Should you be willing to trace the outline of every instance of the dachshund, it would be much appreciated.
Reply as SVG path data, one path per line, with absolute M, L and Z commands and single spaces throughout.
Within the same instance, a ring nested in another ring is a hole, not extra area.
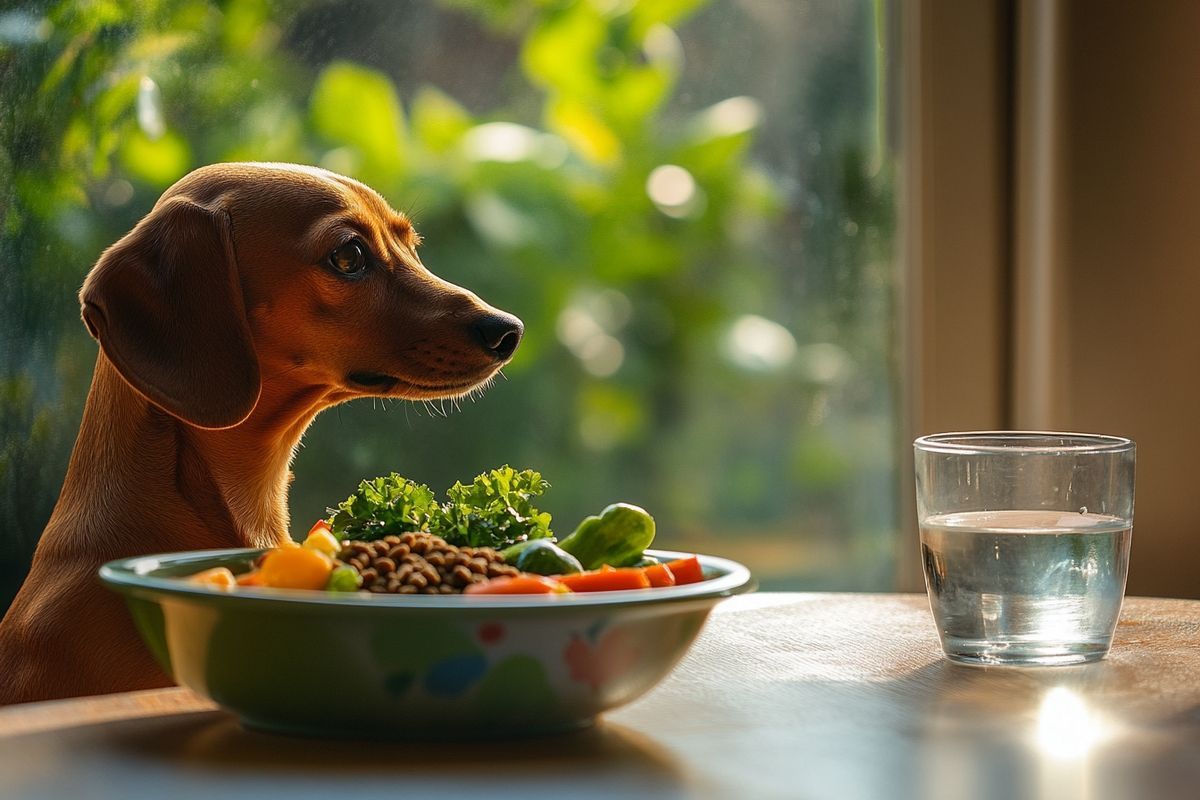
M 523 322 L 429 272 L 416 254 L 420 238 L 409 220 L 366 185 L 322 169 L 288 164 L 230 163 L 198 168 L 170 187 L 131 232 L 103 252 L 79 292 L 83 322 L 100 346 L 81 425 L 57 504 L 34 554 L 31 571 L 0 625 L 0 704 L 163 687 L 173 684 L 141 642 L 121 599 L 98 584 L 97 568 L 108 559 L 192 549 L 277 546 L 288 540 L 287 492 L 292 459 L 307 425 L 325 408 L 359 397 L 430 399 L 460 397 L 488 382 L 511 358 L 523 334 Z

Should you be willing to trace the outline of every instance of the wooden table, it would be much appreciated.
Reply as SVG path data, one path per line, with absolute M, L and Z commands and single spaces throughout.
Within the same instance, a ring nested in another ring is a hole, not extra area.
M 1128 599 L 1112 654 L 1105 661 L 1087 666 L 1033 669 L 976 668 L 951 664 L 941 657 L 925 598 L 919 595 L 761 594 L 732 599 L 719 607 L 694 648 L 673 675 L 642 700 L 606 716 L 593 730 L 552 738 L 455 746 L 383 744 L 292 739 L 244 731 L 233 718 L 181 689 L 14 707 L 0 711 L 0 798 L 203 798 L 207 800 L 387 797 L 554 798 L 692 797 L 715 798 L 1129 798 L 1200 798 L 1200 601 Z

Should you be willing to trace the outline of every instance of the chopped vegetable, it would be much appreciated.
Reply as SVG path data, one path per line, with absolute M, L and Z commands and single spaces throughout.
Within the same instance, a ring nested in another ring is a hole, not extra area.
M 303 543 L 303 547 L 314 549 L 332 558 L 336 557 L 341 548 L 340 543 L 327 527 L 321 528 L 315 525 L 313 530 L 307 536 Z
M 268 587 L 298 589 L 325 589 L 333 568 L 333 561 L 326 555 L 316 550 L 304 547 L 278 549 L 271 551 L 264 558 L 261 569 L 263 585 Z
M 692 556 L 688 558 L 671 561 L 667 564 L 675 578 L 676 585 L 682 585 L 700 582 L 704 580 L 703 571 L 697 556 Z
M 643 570 L 636 568 L 621 568 L 588 572 L 572 575 L 561 576 L 558 580 L 572 591 L 579 592 L 591 592 L 651 588 L 651 582 Z
M 528 542 L 528 546 L 524 547 L 513 564 L 519 571 L 541 575 L 562 575 L 583 572 L 583 567 L 577 559 L 547 539 L 539 539 Z
M 237 584 L 236 578 L 228 568 L 224 567 L 215 567 L 189 576 L 190 581 L 213 587 L 227 590 L 234 588 Z
M 469 487 L 457 482 L 447 492 L 448 501 L 430 521 L 429 531 L 441 536 L 449 543 L 460 546 L 486 546 L 501 550 L 521 541 L 550 537 L 550 515 L 533 507 L 532 499 L 543 494 L 549 485 L 538 472 L 530 470 L 516 471 L 507 465 L 477 476 Z
M 392 473 L 388 476 L 362 481 L 355 492 L 335 509 L 330 509 L 332 515 L 328 521 L 333 534 L 341 539 L 375 540 L 391 534 L 425 530 L 428 526 L 430 518 L 440 511 L 433 492 L 426 486 Z
M 515 577 L 501 577 L 492 579 L 485 582 L 468 585 L 464 590 L 464 594 L 476 595 L 517 594 L 541 594 L 564 593 L 571 591 L 563 582 L 543 576 L 525 574 Z
M 667 564 L 654 564 L 654 565 L 641 568 L 650 583 L 651 587 L 663 587 L 676 585 L 677 582 L 673 572 Z
M 325 588 L 329 591 L 338 592 L 355 592 L 362 586 L 363 580 L 358 570 L 351 566 L 343 565 L 335 568 L 331 572 Z
M 654 519 L 642 508 L 624 503 L 609 505 L 599 516 L 586 517 L 571 535 L 559 542 L 559 547 L 576 557 L 585 569 L 596 569 L 606 564 L 616 567 L 623 567 L 637 563 L 641 558 L 644 550 L 652 543 L 655 532 Z
M 376 540 L 389 535 L 425 531 L 438 535 L 453 545 L 478 547 L 485 546 L 500 550 L 522 541 L 549 537 L 551 515 L 534 508 L 532 501 L 550 486 L 539 473 L 529 470 L 518 471 L 505 466 L 477 476 L 469 486 L 458 482 L 447 491 L 447 502 L 439 504 L 430 488 L 395 474 L 361 482 L 356 492 L 330 512 L 330 529 L 337 539 Z
M 262 573 L 261 569 L 256 569 L 249 572 L 237 576 L 237 586 L 250 587 L 263 586 Z
M 529 547 L 536 541 L 542 541 L 535 539 L 533 540 L 525 540 L 509 546 L 499 551 L 501 557 L 507 564 L 515 564 L 522 552 Z M 556 541 L 551 537 L 546 541 Z

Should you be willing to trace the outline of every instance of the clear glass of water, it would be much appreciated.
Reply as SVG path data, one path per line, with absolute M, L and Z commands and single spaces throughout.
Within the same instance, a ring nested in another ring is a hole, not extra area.
M 1124 595 L 1133 523 L 1135 444 L 1126 438 L 1087 434 L 1028 432 L 972 432 L 929 435 L 915 440 L 916 491 L 923 565 L 930 604 L 946 656 L 957 662 L 990 665 L 1064 665 L 1099 660 L 1109 651 Z

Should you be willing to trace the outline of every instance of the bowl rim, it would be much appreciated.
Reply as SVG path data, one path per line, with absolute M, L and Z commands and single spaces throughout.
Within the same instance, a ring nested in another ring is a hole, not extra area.
M 209 602 L 264 603 L 326 608 L 345 607 L 356 609 L 434 609 L 464 611 L 485 611 L 497 609 L 528 609 L 642 606 L 721 598 L 754 590 L 755 584 L 749 569 L 736 561 L 715 556 L 675 551 L 647 550 L 647 555 L 662 559 L 688 558 L 696 554 L 704 570 L 717 570 L 723 573 L 697 583 L 656 588 L 651 592 L 641 589 L 586 593 L 533 595 L 412 595 L 372 594 L 242 587 L 233 592 L 183 581 L 176 577 L 159 577 L 148 573 L 164 566 L 185 566 L 190 563 L 255 556 L 266 551 L 262 548 L 231 548 L 145 555 L 109 561 L 100 568 L 99 577 L 108 587 L 123 594 L 149 593 L 178 598 L 192 598 Z

